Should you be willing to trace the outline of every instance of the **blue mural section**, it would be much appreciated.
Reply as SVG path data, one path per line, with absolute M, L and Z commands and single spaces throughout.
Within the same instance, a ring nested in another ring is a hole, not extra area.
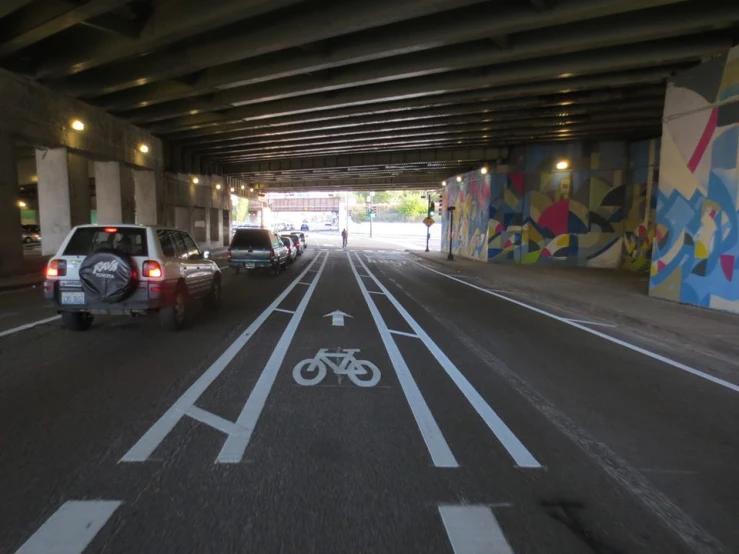
M 648 228 L 652 192 L 650 179 L 654 172 L 658 140 L 630 145 L 624 142 L 578 143 L 533 145 L 512 149 L 508 165 L 492 168 L 492 173 L 484 176 L 475 171 L 461 176 L 461 183 L 452 176 L 445 192 L 444 206 L 456 206 L 453 245 L 453 251 L 461 255 L 483 261 L 531 264 L 535 263 L 616 268 L 628 258 L 630 269 L 647 270 L 650 262 L 644 258 L 651 245 Z M 556 169 L 557 162 L 565 160 L 570 164 L 566 169 Z M 631 169 L 630 162 L 632 154 L 638 169 Z M 636 187 L 633 178 L 644 178 Z M 447 249 L 446 234 L 447 216 L 443 247 Z
M 678 77 L 668 87 L 666 99 L 659 184 L 656 215 L 655 241 L 650 280 L 650 294 L 662 298 L 739 313 L 739 178 L 737 169 L 739 157 L 739 110 L 734 100 L 739 100 L 739 48 L 735 48 L 721 59 L 713 61 L 701 68 L 701 80 L 691 79 L 691 70 Z

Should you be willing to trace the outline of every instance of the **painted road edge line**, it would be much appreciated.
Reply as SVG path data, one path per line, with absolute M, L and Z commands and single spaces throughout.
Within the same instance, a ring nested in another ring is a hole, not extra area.
M 448 537 L 455 554 L 514 554 L 498 522 L 489 506 L 471 505 L 441 505 L 438 509 Z
M 0 331 L 0 338 L 22 331 L 30 329 L 40 325 L 46 324 L 60 319 L 61 318 L 60 314 L 55 316 L 51 317 L 26 324 L 11 329 Z
M 433 462 L 435 467 L 457 468 L 459 465 L 443 435 L 427 404 L 386 324 L 382 318 L 374 301 L 371 297 L 354 264 L 351 255 L 347 252 L 347 258 L 358 285 L 372 316 L 399 381 L 404 394 Z
M 277 343 L 235 423 L 240 432 L 229 434 L 217 458 L 217 463 L 239 463 L 242 459 L 256 425 L 273 386 L 280 368 L 285 358 L 307 306 L 320 279 L 329 256 L 327 251 L 318 271 L 295 311 Z
M 320 257 L 316 256 L 304 271 L 290 284 L 283 291 L 242 333 L 184 393 L 136 443 L 118 462 L 145 462 L 164 439 L 204 392 L 224 370 L 268 318 L 293 290 Z
M 536 307 L 491 291 L 450 275 L 444 273 L 412 260 L 407 260 L 412 263 L 439 275 L 493 296 L 551 318 L 606 340 L 674 367 L 688 373 L 726 388 L 735 392 L 739 392 L 739 385 L 714 376 L 667 357 L 648 350 L 573 321 Z
M 81 554 L 122 503 L 118 501 L 90 500 L 92 501 L 66 501 L 14 554 Z
M 379 280 L 376 276 L 372 274 L 357 254 L 358 261 L 376 284 L 430 352 L 459 389 L 473 408 L 497 438 L 516 463 L 517 467 L 532 469 L 540 469 L 542 466 L 489 404 L 485 400 L 448 357 L 436 344 L 410 314 Z

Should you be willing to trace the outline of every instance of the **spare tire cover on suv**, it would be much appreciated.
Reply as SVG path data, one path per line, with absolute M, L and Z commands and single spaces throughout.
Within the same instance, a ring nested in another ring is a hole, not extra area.
M 80 266 L 79 276 L 88 301 L 114 303 L 120 302 L 132 294 L 137 286 L 137 277 L 134 263 L 128 255 L 118 250 L 102 249 L 87 256 Z

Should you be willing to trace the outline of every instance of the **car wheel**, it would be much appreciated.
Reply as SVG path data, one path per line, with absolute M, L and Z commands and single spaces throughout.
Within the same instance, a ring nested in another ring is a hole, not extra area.
M 209 294 L 206 299 L 206 301 L 208 308 L 214 311 L 220 309 L 221 303 L 221 281 L 219 277 L 214 277 Z
M 62 312 L 61 315 L 62 324 L 64 328 L 74 331 L 85 331 L 89 329 L 93 321 L 93 316 L 88 313 L 80 312 Z
M 25 237 L 23 240 L 24 244 L 30 244 L 34 241 L 29 237 Z
M 184 286 L 178 286 L 172 306 L 168 306 L 159 310 L 159 314 L 161 327 L 171 331 L 178 331 L 186 327 L 188 310 L 187 305 L 187 295 Z

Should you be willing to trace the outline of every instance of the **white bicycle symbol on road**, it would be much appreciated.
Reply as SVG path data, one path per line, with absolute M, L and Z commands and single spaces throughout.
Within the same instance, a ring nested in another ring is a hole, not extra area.
M 293 378 L 299 384 L 305 386 L 312 386 L 321 382 L 326 376 L 328 366 L 337 376 L 347 375 L 354 384 L 361 387 L 373 387 L 379 382 L 381 375 L 379 368 L 367 360 L 356 360 L 355 355 L 361 349 L 345 349 L 341 352 L 331 352 L 326 348 L 322 348 L 317 353 L 314 358 L 304 359 L 295 366 L 293 372 Z

